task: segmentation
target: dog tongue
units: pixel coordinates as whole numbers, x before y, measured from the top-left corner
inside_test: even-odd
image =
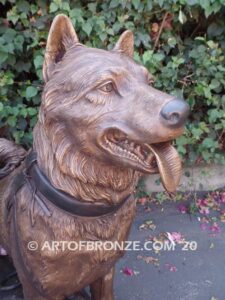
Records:
[[[167,191],[173,193],[176,189],[179,183],[181,175],[181,161],[179,155],[174,147],[169,143],[161,143],[157,144],[154,144],[148,145],[153,153],[154,153],[157,163],[160,175],[161,175],[163,185]]]

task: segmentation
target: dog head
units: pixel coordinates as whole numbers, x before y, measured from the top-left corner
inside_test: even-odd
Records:
[[[64,153],[73,150],[93,159],[98,163],[136,170],[142,173],[160,173],[164,187],[172,193],[178,185],[181,173],[181,163],[178,155],[170,141],[182,134],[184,123],[188,113],[188,105],[184,102],[153,88],[149,83],[151,77],[146,68],[133,61],[133,33],[126,30],[120,37],[113,50],[109,51],[86,47],[80,43],[70,20],[64,15],[58,15],[54,20],[49,33],[43,69],[43,75],[45,82],[40,118],[45,127],[57,128],[49,124],[58,124],[58,130],[50,132],[49,139],[54,140],[60,145],[56,155],[58,160],[62,159]],[[64,144],[58,139],[67,140]]]

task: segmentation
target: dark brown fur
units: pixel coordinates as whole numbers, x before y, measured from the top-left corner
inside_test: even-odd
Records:
[[[144,173],[153,173],[157,170],[153,165],[153,155],[151,151],[147,154],[148,145],[164,143],[182,134],[183,126],[175,128],[168,126],[161,121],[160,112],[163,106],[174,98],[157,90],[148,85],[148,71],[133,61],[133,35],[129,30],[123,34],[112,51],[88,48],[80,44],[69,19],[61,14],[54,21],[49,34],[43,70],[45,82],[38,122],[34,130],[34,141],[33,148],[37,152],[38,164],[54,186],[83,201],[112,204],[120,203],[123,199],[133,192],[139,178]],[[46,201],[52,216],[48,217],[37,203],[32,203],[30,191],[26,185],[17,193],[14,211],[8,223],[4,218],[6,202],[10,193],[12,179],[19,170],[18,168],[1,182],[0,216],[1,224],[1,242],[12,257],[22,283],[26,300],[61,300],[88,285],[91,286],[92,300],[113,300],[113,266],[124,251],[113,251],[99,250],[91,253],[84,249],[80,251],[72,251],[59,249],[55,251],[39,250],[45,241],[126,241],[135,212],[135,202],[132,197],[121,207],[117,213],[97,218],[76,216],[68,214]],[[30,241],[36,241],[40,248],[36,251],[31,251],[26,247]],[[170,146],[166,147],[170,150],[158,153],[169,153],[167,159],[176,160]],[[175,171],[179,176],[180,168],[179,163]],[[119,149],[124,146],[127,151]],[[157,159],[163,163],[163,158]]]

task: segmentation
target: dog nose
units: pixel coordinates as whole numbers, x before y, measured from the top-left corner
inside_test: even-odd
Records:
[[[184,123],[189,113],[189,106],[185,101],[177,99],[174,99],[165,104],[162,109],[160,113],[160,114],[168,126],[177,127],[184,125]]]

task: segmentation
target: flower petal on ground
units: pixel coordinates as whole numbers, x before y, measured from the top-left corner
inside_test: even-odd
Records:
[[[201,206],[203,207],[200,207],[199,211],[201,214],[208,215],[209,213],[209,208],[207,207]]]
[[[165,267],[171,272],[177,272],[177,270],[176,266],[175,266],[171,264],[167,263],[166,265],[165,263]]]
[[[128,267],[126,267],[122,269],[122,273],[128,276],[133,276],[134,275],[134,271],[130,268]]]
[[[206,223],[202,223],[200,226],[202,230],[206,230],[208,226],[207,225]]]
[[[142,204],[140,205],[145,205],[147,201],[147,198],[145,197],[140,198],[138,199],[138,203]]]
[[[187,213],[188,212],[188,208],[183,204],[179,204],[178,206],[178,210],[183,214]]]
[[[212,226],[209,227],[211,228],[209,228],[211,232],[216,233],[220,233],[221,232],[221,228],[219,226],[215,221]]]

